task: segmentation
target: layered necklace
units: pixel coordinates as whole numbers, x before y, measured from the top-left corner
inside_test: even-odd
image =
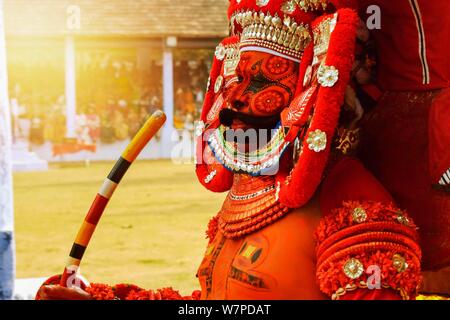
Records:
[[[285,132],[279,123],[273,131],[270,141],[265,145],[253,151],[244,152],[240,150],[237,142],[226,138],[228,128],[224,126],[219,127],[209,136],[208,143],[216,158],[228,169],[235,172],[233,184],[227,196],[219,213],[219,228],[226,238],[236,238],[257,231],[283,217],[290,209],[281,204],[278,200],[279,187],[276,183],[275,176],[282,155],[290,143],[285,141]]]
[[[221,125],[209,136],[208,143],[216,158],[221,163],[228,169],[237,173],[246,173],[255,176],[267,174],[278,167],[280,158],[290,143],[285,141],[285,134],[280,122],[272,132],[272,136],[269,142],[260,148],[256,148],[256,150],[247,152],[240,150],[238,143],[234,141],[230,141],[226,139],[229,128]]]
[[[224,202],[219,214],[219,228],[226,238],[235,238],[243,236],[259,230],[268,225],[276,221],[291,210],[278,202],[278,195],[279,189],[275,182],[275,176],[259,176],[257,177],[246,174],[235,174],[232,187]]]

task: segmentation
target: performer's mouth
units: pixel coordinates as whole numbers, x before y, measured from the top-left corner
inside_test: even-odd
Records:
[[[245,123],[240,120],[234,119],[232,123],[229,127],[234,130],[238,130],[240,129],[246,131],[248,129],[252,129],[250,128],[252,127]]]
[[[231,109],[222,109],[219,115],[220,123],[225,126],[229,127],[236,130],[239,129],[245,130],[249,129],[253,129],[257,130],[261,129],[265,129],[269,130],[274,128],[280,120],[280,115],[269,116],[263,117],[259,117],[242,113]]]
[[[275,128],[280,120],[280,115],[265,117],[256,117],[245,114],[229,109],[225,109],[220,112],[219,117],[221,124],[229,128],[229,129],[225,131],[224,137],[225,141],[237,143],[243,152],[253,152],[265,146],[272,138],[273,129]]]

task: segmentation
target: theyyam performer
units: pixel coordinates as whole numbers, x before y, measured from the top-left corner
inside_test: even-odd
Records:
[[[351,130],[358,119],[358,112],[348,112],[349,106],[343,108],[354,69],[355,46],[359,19],[352,0],[230,0],[229,13],[230,36],[219,44],[216,50],[199,125],[196,131],[196,172],[200,183],[213,192],[227,192],[222,208],[209,224],[207,232],[209,243],[197,274],[201,289],[186,297],[169,288],[150,290],[124,284],[113,286],[92,283],[83,290],[61,286],[42,286],[37,296],[46,299],[347,299],[415,299],[420,281],[421,252],[416,225],[375,178],[353,155],[356,150],[356,143]],[[252,143],[255,134],[259,143]]]

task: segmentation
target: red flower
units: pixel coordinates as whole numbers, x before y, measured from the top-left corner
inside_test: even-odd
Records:
[[[93,299],[98,300],[113,300],[115,299],[115,295],[112,288],[110,286],[103,284],[99,284],[91,283],[90,287],[87,287],[85,290],[91,295]]]
[[[162,300],[157,298],[154,291],[152,290],[146,290],[136,291],[132,290],[128,295],[125,300]]]
[[[209,243],[211,243],[214,239],[217,233],[218,229],[218,216],[214,216],[216,217],[211,218],[208,224],[208,229],[206,232],[206,238],[209,239]]]
[[[170,287],[168,288],[157,289],[159,290],[157,291],[161,294],[162,300],[182,300],[183,298],[178,291],[174,290]]]
[[[96,300],[113,300],[117,299],[124,300],[199,300],[201,295],[199,290],[194,291],[191,296],[183,296],[176,290],[170,287],[153,290],[145,290],[135,285],[127,284],[118,284],[113,287],[103,284],[93,284],[85,290]]]
[[[201,292],[200,290],[196,290],[194,291],[193,291],[191,296],[192,298],[192,300],[200,300],[201,296]]]
[[[116,284],[112,289],[114,292],[116,297],[117,297],[120,299],[126,299],[126,298],[130,293],[132,291],[138,292],[143,290],[145,290],[135,285],[129,284]]]

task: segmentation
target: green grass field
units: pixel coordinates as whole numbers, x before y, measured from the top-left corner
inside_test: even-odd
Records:
[[[185,295],[199,287],[195,274],[206,247],[205,232],[208,221],[220,208],[224,195],[208,192],[198,182],[192,165],[177,165],[169,161],[136,161],[125,176],[110,202],[96,230],[82,262],[81,272],[90,282],[102,282],[112,284],[124,282],[132,283],[148,288],[172,286]],[[16,240],[17,258],[17,278],[50,276],[61,272],[78,229],[101,184],[112,167],[112,163],[95,163],[88,167],[74,165],[65,167],[55,166],[46,172],[18,173],[14,175]]]

